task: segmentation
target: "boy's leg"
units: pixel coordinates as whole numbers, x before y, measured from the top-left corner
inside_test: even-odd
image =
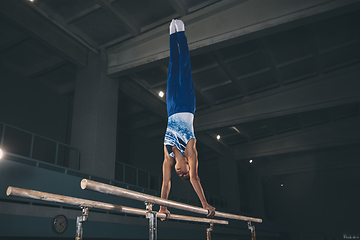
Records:
[[[179,79],[179,51],[177,41],[177,36],[175,30],[175,21],[173,20],[170,25],[170,37],[169,41],[170,45],[170,53],[168,70],[167,87],[167,108],[168,114],[175,107],[174,104],[175,90],[176,90]]]
[[[177,37],[179,46],[180,54],[180,78],[182,82],[185,81],[189,81],[192,79],[191,76],[191,71],[190,56],[187,41],[187,39],[185,35],[185,28],[183,22],[180,20],[176,20],[175,24],[177,28]]]
[[[175,23],[177,31],[177,41],[179,45],[180,57],[180,63],[179,76],[181,85],[179,91],[181,91],[181,95],[183,96],[183,100],[187,102],[181,103],[188,105],[188,111],[194,114],[195,110],[196,103],[195,102],[195,98],[193,82],[191,70],[190,56],[187,41],[185,34],[185,28],[183,22],[177,19]]]

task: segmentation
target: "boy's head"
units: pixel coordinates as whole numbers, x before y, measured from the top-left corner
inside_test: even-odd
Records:
[[[190,180],[189,179],[190,177],[189,172],[190,168],[188,163],[188,159],[186,157],[182,156],[181,158],[176,160],[175,169],[176,172],[179,177],[184,181]]]

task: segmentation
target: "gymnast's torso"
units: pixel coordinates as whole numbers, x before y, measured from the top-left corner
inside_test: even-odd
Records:
[[[172,115],[168,118],[168,123],[165,135],[164,144],[167,148],[168,152],[171,157],[174,157],[174,154],[172,150],[172,146],[176,146],[179,151],[184,155],[185,150],[187,144],[190,139],[195,139],[193,124],[194,115],[189,112],[179,112],[181,113],[176,113]]]

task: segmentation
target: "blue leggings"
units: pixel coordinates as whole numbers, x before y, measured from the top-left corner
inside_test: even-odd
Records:
[[[170,35],[170,54],[168,71],[167,88],[167,107],[168,117],[176,113],[185,112],[195,113],[196,103],[192,77],[189,51],[187,43],[187,39],[184,30]]]

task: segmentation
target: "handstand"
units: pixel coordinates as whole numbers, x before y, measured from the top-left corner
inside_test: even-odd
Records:
[[[215,208],[209,205],[206,200],[200,181],[198,174],[198,162],[196,146],[196,141],[194,133],[193,124],[196,103],[192,77],[191,73],[190,58],[184,24],[181,20],[172,20],[170,27],[170,53],[167,84],[167,101],[168,123],[164,141],[163,179],[161,193],[161,198],[167,199],[171,188],[171,169],[175,164],[175,170],[178,176],[184,180],[189,180],[198,196],[203,207],[209,211],[208,217],[213,217],[215,213]],[[166,207],[161,206],[159,211],[165,213],[169,216],[170,214]]]

